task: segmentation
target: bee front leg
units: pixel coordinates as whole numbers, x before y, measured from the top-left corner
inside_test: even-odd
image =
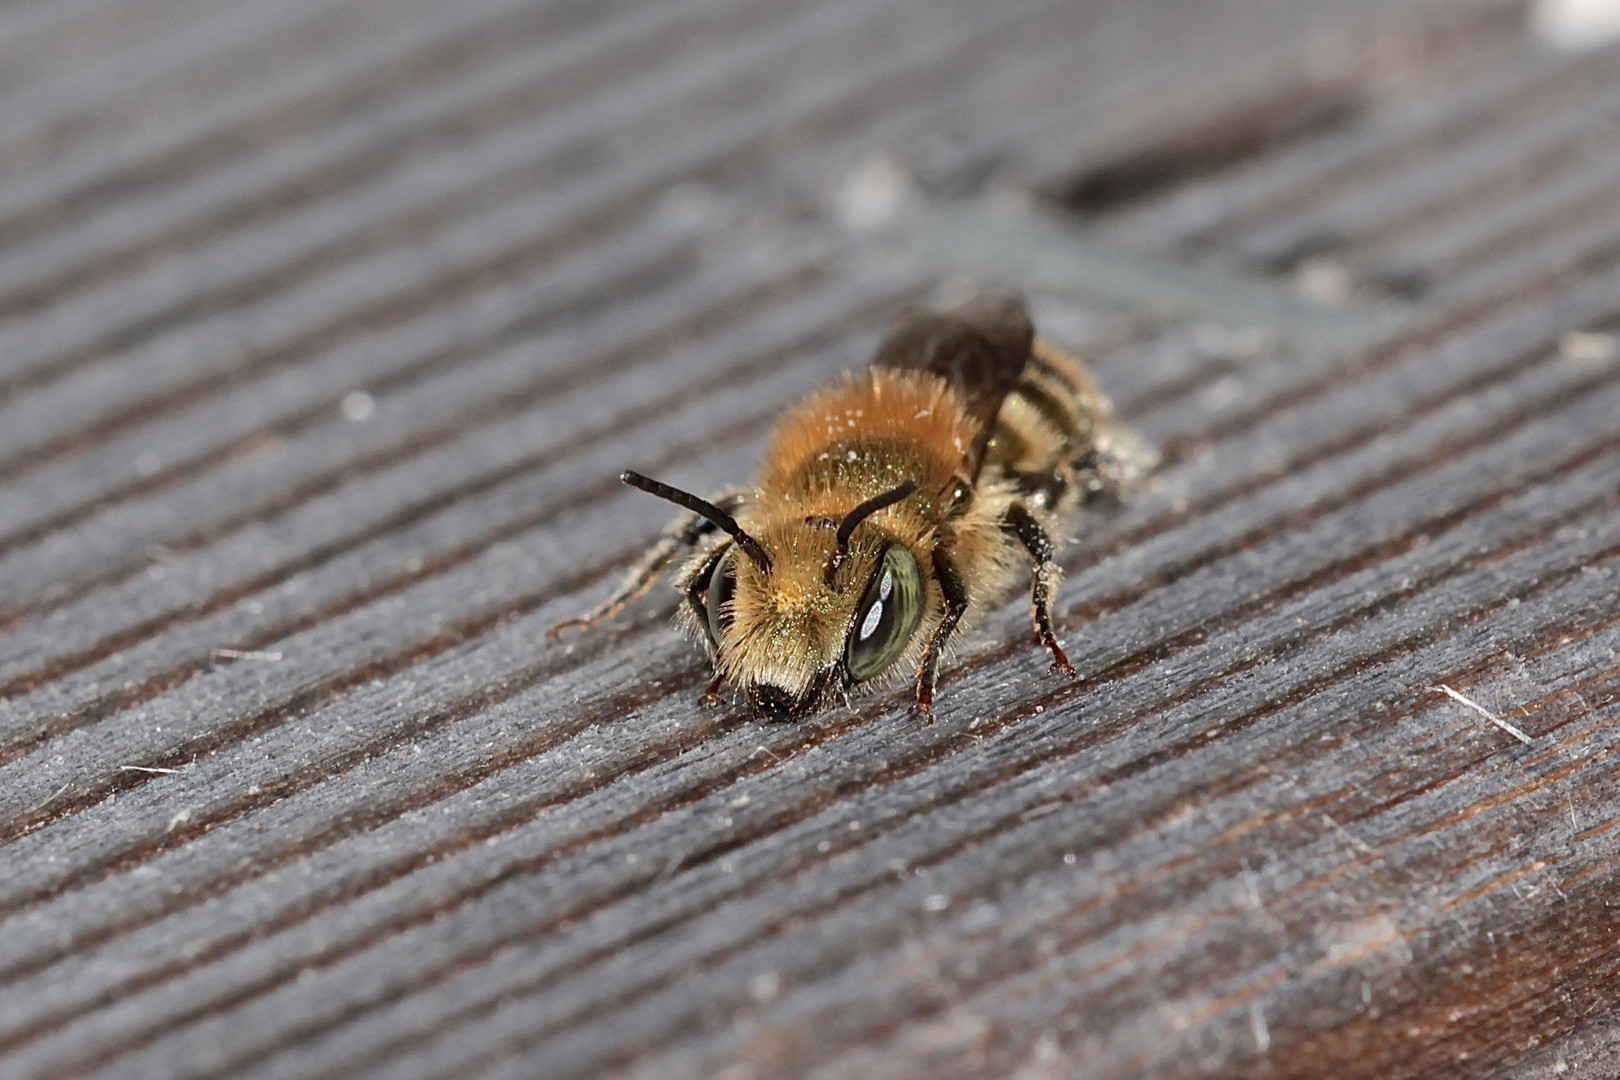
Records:
[[[631,570],[618,588],[605,601],[583,615],[558,621],[548,628],[548,639],[557,640],[564,631],[571,629],[589,629],[618,614],[626,606],[644,594],[682,551],[691,548],[716,531],[716,526],[704,517],[694,514],[683,514]],[[742,493],[733,491],[715,500],[713,504],[730,513],[741,505],[747,497]]]
[[[1031,612],[1038,640],[1049,651],[1053,660],[1050,671],[1074,676],[1075,672],[1054,633],[1050,610],[1050,601],[1061,578],[1061,571],[1054,560],[1054,546],[1047,532],[1023,503],[1015,501],[1004,516],[1004,528],[1017,537],[1035,561],[1032,577],[1031,596]]]
[[[916,681],[915,700],[912,711],[932,722],[932,704],[939,660],[945,646],[957,627],[969,604],[967,588],[959,571],[947,555],[936,548],[933,557],[933,568],[940,583],[945,603],[944,617],[932,636],[920,662]]]
[[[679,585],[682,589],[689,612],[699,628],[707,623],[708,617],[705,597],[712,580],[713,574],[731,546],[728,541],[717,545],[705,554],[695,558],[682,573]]]
[[[703,626],[708,619],[705,597],[714,573],[720,562],[732,546],[728,541],[717,545],[707,554],[694,559],[694,565],[683,574],[684,597],[690,614],[696,626]],[[710,707],[717,707],[723,703],[719,695],[724,677],[718,670],[700,698],[700,704]],[[710,650],[711,659],[717,660],[716,651],[712,646]]]

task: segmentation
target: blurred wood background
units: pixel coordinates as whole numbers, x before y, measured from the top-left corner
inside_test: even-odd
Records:
[[[1492,0],[461,0],[5,0],[0,35],[0,1078],[336,1078],[1615,1077],[1620,710],[1620,47],[1561,52],[1529,35],[1523,5]],[[936,725],[911,720],[901,693],[786,727],[697,706],[705,665],[667,626],[675,594],[662,589],[611,629],[551,648],[543,628],[598,599],[666,520],[666,507],[614,481],[629,466],[702,491],[746,480],[766,425],[784,402],[864,359],[898,307],[989,286],[1023,290],[1049,337],[1086,355],[1122,413],[1165,452],[1159,475],[1125,504],[1094,512],[1068,555],[1059,615],[1083,683],[1048,680],[1016,597],[974,634],[944,676]]]

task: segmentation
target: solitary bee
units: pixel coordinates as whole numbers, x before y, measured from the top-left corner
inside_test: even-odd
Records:
[[[1038,338],[1023,304],[1010,298],[981,297],[944,312],[918,309],[902,314],[884,338],[870,367],[811,395],[785,412],[768,439],[757,487],[705,500],[627,470],[622,481],[681,506],[685,512],[610,598],[593,611],[550,628],[589,627],[615,615],[646,590],[683,550],[696,549],[677,579],[686,601],[679,621],[712,657],[714,677],[702,699],[712,705],[727,682],[742,691],[756,716],[784,720],[803,718],[835,697],[914,677],[915,711],[930,719],[938,666],[953,637],[1003,595],[1022,560],[1032,560],[1031,607],[1036,638],[1052,656],[1052,672],[1075,674],[1053,629],[1050,602],[1061,575],[1054,556],[1066,538],[1062,526],[1084,500],[1118,492],[1149,464],[1149,454],[1130,432],[1109,422],[1110,406],[1078,362]]]

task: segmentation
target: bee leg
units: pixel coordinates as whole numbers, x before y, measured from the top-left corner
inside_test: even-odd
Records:
[[[915,692],[916,696],[912,711],[932,722],[932,704],[939,660],[945,646],[959,623],[969,604],[967,589],[959,571],[946,554],[936,549],[933,556],[933,567],[941,586],[945,604],[944,617],[932,636],[919,664]]]
[[[1108,465],[1100,451],[1094,446],[1073,461],[1071,467],[1075,475],[1082,505],[1090,505],[1110,491],[1109,483],[1105,476]]]
[[[1072,676],[1075,672],[1055,635],[1050,612],[1050,602],[1062,574],[1053,558],[1054,548],[1049,535],[1023,503],[1014,502],[1005,515],[1004,527],[1018,538],[1035,561],[1032,577],[1031,611],[1038,639],[1053,657],[1050,672],[1059,672]]]
[[[716,567],[732,545],[728,541],[714,547],[699,560],[693,560],[696,569],[690,567],[683,571],[681,585],[684,592],[685,601],[692,616],[696,619],[699,626],[706,625],[708,618],[705,597]]]
[[[1009,476],[1015,481],[1020,500],[1027,504],[1049,511],[1058,512],[1072,498],[1076,489],[1077,476],[1071,467],[1060,466],[1050,470],[1032,471],[1009,470]]]
[[[705,537],[717,531],[713,523],[697,514],[684,514],[674,524],[630,571],[619,587],[602,603],[583,615],[558,621],[549,627],[547,637],[552,640],[558,639],[565,630],[576,628],[589,629],[618,614],[626,606],[644,594],[682,551],[694,546]],[[714,500],[714,504],[729,513],[742,504],[746,497],[740,493],[732,493]]]
[[[685,601],[692,616],[700,627],[704,625],[708,618],[705,602],[705,594],[711,582],[714,571],[731,546],[729,541],[714,547],[693,570],[686,571],[684,586]],[[702,706],[715,707],[723,704],[719,694],[724,677],[718,670],[698,701]],[[713,659],[714,651],[711,647],[710,652]]]

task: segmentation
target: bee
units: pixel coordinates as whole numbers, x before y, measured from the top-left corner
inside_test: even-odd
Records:
[[[706,500],[628,470],[621,481],[680,506],[684,512],[609,598],[587,614],[555,624],[550,634],[597,625],[643,594],[682,552],[691,552],[676,582],[685,599],[678,621],[713,661],[713,678],[701,700],[715,705],[725,684],[739,689],[756,717],[798,720],[837,699],[912,679],[915,712],[930,720],[940,663],[963,630],[1006,595],[1021,564],[1028,566],[1035,638],[1051,656],[1051,672],[1075,675],[1054,629],[1050,604],[1061,577],[1057,558],[1076,510],[1095,496],[1117,495],[1152,463],[1152,455],[1134,435],[1110,420],[1110,406],[1079,362],[1037,337],[1024,304],[1008,297],[982,296],[945,311],[910,309],[892,324],[869,367],[814,393],[786,411],[768,437],[756,485]]]

